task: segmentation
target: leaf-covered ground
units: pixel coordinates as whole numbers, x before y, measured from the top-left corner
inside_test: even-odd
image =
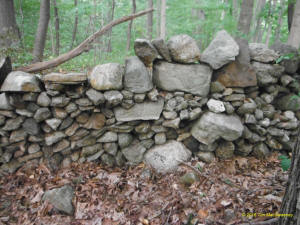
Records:
[[[266,161],[262,161],[251,157],[245,158],[237,157],[232,160],[212,163],[208,165],[194,160],[188,165],[182,164],[176,173],[165,175],[157,175],[142,164],[136,167],[128,168],[123,170],[114,168],[107,168],[95,163],[81,165],[73,164],[71,168],[62,169],[54,173],[48,170],[43,164],[37,165],[31,164],[20,169],[13,175],[8,175],[0,178],[0,224],[25,224],[47,225],[61,224],[66,225],[70,224],[74,225],[81,224],[87,225],[142,224],[189,224],[238,224],[248,221],[258,221],[270,219],[270,217],[255,216],[251,218],[252,213],[273,213],[278,212],[288,176],[280,167],[276,153]],[[74,187],[75,195],[73,202],[75,209],[74,216],[63,215],[47,202],[41,201],[43,193],[47,190],[65,185],[70,184]],[[188,172],[194,172],[200,179],[188,187],[182,184],[181,176]]]

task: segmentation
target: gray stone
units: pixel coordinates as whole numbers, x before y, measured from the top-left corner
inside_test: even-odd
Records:
[[[277,83],[278,79],[282,74],[284,69],[283,67],[278,65],[274,65],[266,64],[258,62],[253,62],[252,64],[256,72],[257,78],[258,86],[262,86],[262,87]]]
[[[81,156],[86,157],[94,154],[102,150],[102,144],[97,144],[95,145],[83,147],[81,152]]]
[[[51,106],[58,107],[65,107],[70,102],[70,98],[67,97],[63,95],[64,96],[53,97],[51,102]]]
[[[262,120],[264,115],[263,116],[263,111],[260,109],[256,109],[255,112],[255,116],[257,120]]]
[[[109,154],[113,156],[116,156],[118,149],[118,145],[115,143],[105,143],[103,146],[104,150]]]
[[[13,143],[22,141],[26,139],[27,135],[27,133],[22,129],[18,129],[20,130],[16,130],[12,131],[9,139],[10,143]]]
[[[76,142],[76,146],[80,148],[82,147],[89,146],[96,144],[97,139],[95,139],[97,138],[91,135],[88,135],[80,139]]]
[[[67,113],[71,113],[77,110],[78,108],[76,104],[72,102],[70,102],[65,108],[65,109]],[[62,119],[66,117],[64,117],[62,118],[63,117],[59,117]]]
[[[230,101],[228,102],[239,101],[244,101],[246,97],[245,98],[245,94],[232,94],[224,97],[224,101]]]
[[[94,161],[101,157],[103,155],[104,151],[105,150],[102,150],[98,152],[88,157],[87,156],[87,161],[90,162]],[[105,157],[104,160],[105,162]]]
[[[210,91],[212,93],[216,93],[223,92],[225,90],[225,86],[221,83],[217,81],[213,82],[211,82]]]
[[[117,91],[106,91],[105,93],[104,91],[104,96],[107,101],[109,105],[114,106],[115,106],[121,103],[123,99],[123,94],[122,96],[121,92]]]
[[[285,135],[285,131],[284,130],[273,127],[269,127],[267,130],[268,132],[271,136],[282,137]]]
[[[66,136],[63,132],[57,131],[59,132],[54,132],[50,134],[46,134],[45,137],[45,142],[47,146],[50,146],[56,143],[66,137]]]
[[[119,107],[115,107],[114,109],[114,113],[117,120],[117,121],[121,122],[125,122],[139,120],[155,120],[159,119],[161,113],[163,108],[164,103],[163,99],[160,99],[156,102],[146,102],[138,104],[135,104],[132,108],[128,109],[126,109]]]
[[[154,82],[157,86],[159,88],[163,90],[170,91],[182,91],[201,96],[205,96],[209,93],[212,71],[209,67],[203,64],[194,64],[190,65],[176,64],[161,61],[154,64],[153,76]]]
[[[57,129],[61,123],[62,121],[61,119],[53,118],[49,119],[48,119],[45,121],[47,125],[49,125],[53,130],[57,130]]]
[[[235,60],[235,58],[239,53],[239,47],[238,45],[232,37],[224,30],[218,32],[213,40],[205,50],[201,56],[201,61],[207,63],[214,69],[218,69],[225,65],[226,64]]]
[[[29,118],[27,119],[26,119],[22,125],[23,129],[29,134],[32,135],[36,135],[40,133],[40,129],[38,123],[33,118]]]
[[[33,112],[30,111],[26,109],[16,109],[16,113],[21,116],[29,117],[33,117]]]
[[[189,114],[188,110],[183,110],[181,111],[180,112],[180,120],[188,120],[189,118]]]
[[[228,141],[233,141],[241,136],[244,128],[238,116],[230,115],[218,114],[210,112],[206,112],[193,126],[191,132],[194,137],[199,141],[205,144],[210,144],[221,137]]]
[[[79,98],[81,99],[77,99],[75,102],[77,105],[85,107],[86,106],[91,106],[92,104],[92,102],[87,98]]]
[[[40,151],[40,146],[38,144],[34,143],[35,144],[31,144],[28,148],[28,153],[31,154],[35,153]]]
[[[217,157],[224,160],[227,159],[228,159],[232,158],[234,154],[235,146],[232,142],[227,142],[224,141],[220,142],[218,147],[217,148],[215,152]]]
[[[118,143],[121,149],[128,147],[131,143],[132,143],[133,139],[132,135],[127,133],[119,133],[118,136]]]
[[[145,162],[152,167],[158,172],[164,174],[176,170],[181,161],[186,161],[190,158],[192,153],[181,143],[176,141],[168,141],[168,142],[162,145],[156,146],[149,149],[145,155]]]
[[[149,132],[150,130],[150,126],[149,122],[142,122],[142,123],[135,127],[135,131],[140,134],[144,134]]]
[[[3,92],[41,92],[40,86],[40,82],[36,75],[31,74],[20,71],[15,71],[10,73],[9,73],[2,85],[1,90]]]
[[[97,141],[98,142],[113,142],[118,141],[118,137],[117,133],[109,131],[107,132],[100,137]]]
[[[261,127],[266,127],[266,128],[270,126],[270,119],[268,118],[266,118],[264,119],[260,121],[259,120],[259,125],[263,126]]]
[[[56,188],[51,190],[46,191],[44,195],[43,196],[43,201],[47,200],[49,202],[58,210],[70,215],[73,215],[74,211],[73,205],[72,204],[72,200],[74,195],[74,191],[71,185],[65,185],[64,186],[60,188]]]
[[[20,162],[16,160],[13,160],[8,163],[3,164],[0,168],[0,174],[3,170],[3,172],[7,172],[11,174],[13,173],[24,164],[22,163],[20,163]]]
[[[157,101],[158,100],[158,96],[159,94],[157,90],[158,89],[153,89],[149,92],[148,92],[147,96],[150,101]]]
[[[295,119],[295,113],[292,111],[286,111],[282,114],[289,120],[291,120]]]
[[[155,58],[157,58],[158,54],[158,53],[156,50],[156,49],[149,40],[145,39],[136,39],[134,43],[134,49],[135,53],[147,67],[151,66]]]
[[[274,50],[268,48],[268,46],[262,43],[250,43],[249,46],[250,52],[250,56],[252,60],[260,62],[267,63],[276,61],[279,56]]]
[[[56,143],[53,147],[53,152],[60,152],[64,150],[65,150],[70,147],[70,142],[68,140],[64,139],[62,139],[62,140]]]
[[[119,151],[116,156],[115,159],[117,166],[120,167],[124,166],[126,162],[126,160],[121,151]]]
[[[161,125],[152,125],[151,127],[152,128],[150,129],[156,133],[166,132],[167,130],[167,128],[166,128]]]
[[[134,100],[136,103],[140,103],[144,102],[146,95],[144,94],[135,94],[134,96]]]
[[[118,90],[122,89],[122,82],[123,76],[125,71],[123,66],[117,63],[109,63],[105,64],[102,64],[95,67],[91,73],[89,79],[92,87],[97,90]]]
[[[186,186],[190,186],[197,181],[199,181],[199,177],[193,172],[189,172],[180,177],[180,182]]]
[[[105,102],[105,98],[103,94],[102,93],[97,91],[93,89],[89,89],[86,93],[87,97],[92,101],[94,105],[98,105],[103,103]]]
[[[177,119],[169,120],[164,121],[162,125],[165,127],[167,127],[177,129],[179,128],[180,120],[181,122],[180,118],[175,118]]]
[[[171,58],[169,50],[166,43],[165,43],[163,39],[159,38],[152,40],[152,43],[153,45],[161,56],[167,61],[170,62],[172,61]]]
[[[37,103],[39,106],[46,107],[50,106],[51,102],[51,100],[48,96],[46,92],[42,92],[42,94],[41,92],[37,99]]]
[[[210,99],[207,103],[208,109],[211,111],[215,113],[220,113],[225,111],[225,107],[223,102],[218,100],[212,99]]]
[[[200,160],[204,162],[209,163],[213,162],[213,161],[215,158],[215,156],[213,152],[198,152],[196,155]]]
[[[192,110],[191,111],[189,114],[190,120],[194,120],[199,118],[200,117],[202,112],[201,108],[196,108]]]
[[[5,116],[0,115],[0,125],[1,127],[4,123],[5,125]]]
[[[242,115],[243,115],[247,113],[254,113],[257,107],[257,106],[254,100],[253,100],[249,98],[244,102],[244,104],[238,108],[237,113],[238,113]]]
[[[199,151],[206,152],[211,152],[215,151],[218,146],[218,143],[217,142],[213,142],[213,143],[207,145],[205,144],[200,143],[199,146]]]
[[[59,127],[59,130],[63,130],[69,127],[70,127],[74,120],[70,117],[67,117],[67,118],[63,120]]]
[[[13,109],[11,105],[10,106],[9,101],[6,93],[2,93],[1,95],[0,93],[0,109],[3,110],[11,110]]]
[[[121,104],[122,107],[126,109],[129,109],[134,106],[134,101],[132,100],[123,100]]]
[[[266,145],[262,142],[254,146],[252,153],[254,156],[260,159],[263,159],[267,157],[268,155],[269,157],[270,152],[267,146],[268,145]]]
[[[107,154],[103,154],[101,157],[101,161],[106,165],[110,167],[113,167],[115,164],[115,160],[113,156]]]
[[[24,120],[23,117],[17,117],[16,119],[12,119],[6,120],[5,126],[1,128],[2,130],[7,131],[17,130],[22,124]]]
[[[44,82],[47,82],[61,84],[79,84],[84,83],[87,79],[87,78],[86,74],[82,73],[70,73],[66,74],[56,73],[51,73],[44,76],[43,77]]]
[[[133,93],[127,90],[122,90],[121,92],[125,100],[132,100],[133,98]]]
[[[145,139],[147,140],[143,140],[140,142],[142,146],[143,146],[147,149],[150,149],[154,144],[154,140],[152,139]]]
[[[154,138],[155,142],[156,145],[160,145],[166,143],[166,134],[164,133],[157,133]]]
[[[34,118],[37,122],[41,122],[49,118],[50,116],[51,118],[51,113],[49,109],[47,108],[41,108],[37,110],[34,116]]]
[[[247,124],[256,124],[257,123],[256,119],[254,115],[250,114],[246,113],[248,114],[245,114],[245,121],[243,121]]]
[[[143,63],[144,62],[141,62],[139,58],[135,56],[127,58],[125,62],[126,66],[124,78],[124,85],[125,89],[130,91],[134,93],[144,93],[151,90],[153,88],[152,79],[147,69]]]
[[[138,136],[139,140],[144,140],[152,138],[155,133],[152,131],[147,132],[149,133],[139,134]]]
[[[289,95],[285,95],[275,100],[275,104],[278,109],[281,110],[285,111],[288,110],[296,112],[297,111],[300,109],[300,97],[294,94],[287,94]]]
[[[167,44],[172,60],[176,62],[183,63],[192,63],[200,60],[200,51],[196,41],[192,38],[189,36],[185,34],[180,34],[182,35],[177,35],[170,38]]]
[[[145,151],[146,153],[146,148],[138,142],[139,143],[134,143],[129,146],[130,147],[124,148],[123,147],[122,152],[125,158],[128,160],[130,164],[135,165],[136,165],[142,162]]]
[[[280,82],[281,80],[282,85],[286,87],[287,86],[294,81],[296,80],[292,77],[288,75],[284,75],[280,77]]]

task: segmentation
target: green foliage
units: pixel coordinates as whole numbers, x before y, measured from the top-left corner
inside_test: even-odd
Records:
[[[278,158],[280,161],[281,168],[285,171],[286,171],[290,168],[291,164],[291,159],[287,157],[289,156],[284,155],[280,155]]]
[[[283,55],[279,57],[276,61],[277,65],[278,64],[282,61],[286,59],[287,60],[292,59],[296,56],[295,55],[294,53],[289,53],[284,55]]]

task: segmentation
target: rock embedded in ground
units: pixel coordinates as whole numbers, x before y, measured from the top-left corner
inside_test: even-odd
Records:
[[[123,76],[125,71],[123,66],[117,63],[109,63],[105,64],[102,64],[95,67],[91,73],[90,78],[89,76],[90,83],[93,88],[97,90],[119,90],[123,88],[122,82]]]
[[[145,155],[145,162],[150,166],[155,169],[156,172],[164,174],[176,170],[181,161],[186,161],[190,159],[192,153],[181,143],[176,141],[168,141],[168,142],[162,145],[155,146],[148,150],[146,154]]]
[[[268,48],[268,46],[262,43],[250,43],[249,46],[250,52],[250,56],[252,60],[260,62],[265,63],[275,62],[279,57],[279,55],[273,50]]]
[[[135,53],[147,67],[152,66],[152,64],[155,58],[157,58],[158,54],[155,47],[152,44],[149,40],[145,39],[136,39],[134,43],[134,49]]]
[[[201,56],[200,62],[201,61],[207,63],[215,70],[220,68],[230,62],[234,61],[236,56],[239,54],[239,47],[238,45],[232,37],[224,30],[222,30],[217,33],[215,37],[209,45],[204,51]]]
[[[72,200],[74,195],[74,191],[71,185],[64,185],[63,187],[57,188],[50,190],[46,191],[42,198],[44,202],[45,200],[49,202],[57,209],[67,214],[72,215],[74,214],[74,208],[72,204]]]
[[[41,92],[40,84],[40,80],[38,79],[36,75],[31,74],[20,71],[15,71],[10,73],[9,73],[2,85],[1,87],[1,91],[4,92]]]
[[[176,62],[183,63],[193,63],[199,61],[200,57],[200,51],[196,41],[192,38],[189,36],[185,34],[180,34],[182,35],[177,35],[170,38],[167,44],[172,60]]]
[[[141,60],[136,56],[131,56],[133,57],[128,57],[125,62],[126,66],[125,65],[124,83],[124,87],[125,89],[134,93],[144,93],[151,90],[153,87],[152,81],[152,77],[150,75],[148,70]]]
[[[193,126],[191,130],[192,135],[199,141],[205,144],[210,144],[212,143],[221,137],[228,141],[234,141],[242,135],[243,131],[243,126],[239,117],[232,115],[219,114],[211,112],[206,112]]]
[[[193,94],[201,96],[207,96],[209,92],[210,85],[212,73],[212,70],[208,66],[201,64],[186,65],[180,64],[176,64],[160,61],[155,64],[153,72],[153,79],[155,84],[159,88],[163,90],[170,91],[182,91]]]

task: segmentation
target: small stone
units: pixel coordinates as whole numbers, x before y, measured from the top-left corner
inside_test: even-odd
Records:
[[[41,92],[37,99],[37,103],[39,106],[46,107],[50,106],[51,102],[51,100],[48,96],[46,92],[42,92],[42,94]]]
[[[104,150],[109,154],[113,156],[116,156],[118,149],[118,145],[115,143],[105,143],[103,146]]]
[[[79,127],[78,123],[74,122],[70,127],[65,130],[65,134],[70,137],[70,136],[74,135],[77,130]]]
[[[147,93],[147,96],[150,101],[157,101],[158,99],[158,93],[157,89],[152,89],[151,91]]]
[[[255,109],[255,118],[258,120],[262,120],[264,115],[263,116],[263,111],[259,109]]]
[[[196,108],[192,110],[189,115],[190,119],[190,120],[194,120],[199,118],[200,117],[202,112],[201,108]]]
[[[91,88],[92,89],[89,89],[86,93],[87,96],[93,103],[95,105],[103,104],[105,102],[105,98],[103,94],[102,93],[95,90]]]
[[[97,144],[90,146],[83,147],[81,152],[81,156],[86,157],[94,154],[102,150],[102,144],[98,143],[100,144]]]
[[[145,153],[147,149],[142,145],[138,142],[139,143],[134,143],[129,146],[129,147],[121,149],[124,156],[129,162],[130,164],[135,165],[140,164],[138,163],[142,162],[144,154]]]
[[[181,111],[180,112],[180,120],[188,120],[189,118],[189,114],[188,110],[183,110]]]
[[[255,116],[251,114],[245,114],[245,123],[248,124],[256,124],[257,122]]]
[[[235,147],[233,143],[231,142],[221,142],[217,148],[216,151],[216,156],[219,158],[225,160],[223,159],[228,159],[232,158],[234,153]]]
[[[131,100],[133,97],[133,93],[127,90],[122,90],[121,92],[125,100]]]
[[[49,118],[50,116],[51,118],[51,113],[49,109],[47,108],[41,108],[37,110],[34,116],[34,118],[37,122],[41,122]]]
[[[53,152],[60,152],[66,149],[70,146],[70,142],[68,140],[64,139],[55,144],[53,148]]]
[[[213,143],[207,145],[205,144],[200,143],[199,146],[199,151],[206,152],[214,152],[218,146],[217,142],[213,142]]]
[[[31,144],[28,148],[28,153],[31,154],[35,153],[40,151],[40,146],[37,144]]]
[[[120,167],[124,166],[126,162],[126,160],[122,153],[122,152],[119,151],[116,156],[115,159],[117,166]]]
[[[259,62],[268,63],[276,61],[276,59],[280,56],[273,50],[268,48],[268,46],[262,43],[250,43],[249,46],[250,51],[250,55],[251,59]]]
[[[65,119],[68,115],[68,113],[62,108],[55,108],[57,107],[53,108],[52,113],[53,111],[53,116],[56,118],[61,119]]]
[[[225,107],[223,102],[218,100],[212,99],[210,99],[207,103],[207,105],[210,111],[217,113],[220,113],[225,111]]]
[[[227,114],[233,114],[235,110],[233,106],[228,102],[224,102],[224,104],[226,111]]]
[[[6,120],[5,126],[1,128],[2,130],[7,131],[17,130],[22,124],[24,120],[24,118],[22,117],[17,117],[16,119],[12,119]]]
[[[191,151],[194,152],[198,152],[199,142],[192,136],[191,135],[192,134],[189,134],[190,136],[183,141],[183,143],[186,147],[187,148]],[[178,136],[177,141],[179,141],[178,139],[180,138]]]
[[[152,43],[158,52],[166,61],[170,62],[172,61],[171,58],[169,51],[169,50],[163,39],[159,38],[152,40]]]
[[[181,183],[182,183],[187,186],[190,186],[197,181],[199,181],[199,178],[195,173],[191,172],[189,173],[187,173],[181,177],[180,178]]]
[[[123,133],[119,133],[118,136],[118,143],[121,149],[128,147],[132,142],[133,140],[133,138],[131,134]]]
[[[150,67],[155,58],[157,58],[158,54],[158,53],[156,50],[156,49],[149,40],[145,39],[136,39],[134,43],[134,49],[135,53],[147,67]]]
[[[75,102],[76,104],[83,107],[90,106],[93,104],[88,98],[79,98],[81,99],[77,99]]]
[[[104,96],[106,100],[107,100],[109,105],[114,106],[115,106],[121,103],[123,99],[123,94],[122,96],[121,92],[117,91],[106,91],[105,93],[104,91]]]
[[[134,101],[137,103],[142,103],[145,99],[146,95],[144,94],[135,94],[134,97]]]
[[[65,137],[67,136],[62,132],[58,131],[60,132],[55,132],[50,134],[46,134],[45,137],[45,139],[46,145],[50,146],[55,143],[61,140]]]
[[[113,156],[107,154],[103,154],[101,157],[101,161],[106,165],[110,167],[113,167],[115,164],[115,160]]]
[[[165,119],[170,120],[175,119],[177,117],[177,113],[174,111],[163,111],[163,115]]]
[[[154,138],[155,139],[155,143],[156,145],[160,145],[166,143],[166,137],[165,133],[157,133]]]
[[[254,100],[253,100],[249,98],[247,98],[242,106],[239,107],[237,111],[239,113],[237,114],[243,115],[247,113],[254,113],[257,107],[257,106]]]
[[[16,113],[21,116],[29,117],[33,117],[33,113],[30,111],[26,109],[16,109]]]
[[[177,129],[179,128],[180,120],[180,118],[175,118],[177,119],[169,120],[164,121],[162,125],[165,127],[167,127]]]
[[[103,156],[104,150],[102,150],[98,152],[88,157],[87,156],[87,161],[90,162],[94,161],[101,157],[102,154]]]
[[[284,75],[280,77],[280,82],[281,80],[282,85],[286,87],[287,86],[296,79],[294,79],[294,78],[288,75]]]
[[[213,82],[211,82],[210,91],[212,93],[219,93],[224,91],[225,90],[225,86],[219,82],[217,81]]]
[[[134,106],[134,101],[132,100],[123,100],[121,104],[122,107],[126,109],[129,109]]]
[[[70,117],[66,117],[68,118],[64,119],[59,127],[59,130],[64,130],[69,127],[70,127],[74,120]]]
[[[254,146],[252,154],[256,157],[260,159],[263,159],[267,157],[267,155],[268,157],[270,153],[268,148],[264,143],[260,143]]]
[[[36,135],[40,133],[40,129],[38,124],[34,119],[30,118],[26,119],[22,125],[23,128],[28,134],[32,135]]]
[[[56,107],[64,107],[70,102],[70,98],[64,97],[66,96],[60,96],[56,97],[53,97],[51,102],[51,106]]]
[[[268,118],[266,118],[260,121],[259,122],[260,125],[264,127],[269,127],[270,125],[270,119]]]
[[[82,112],[84,113],[82,113],[78,116],[76,117],[76,121],[81,124],[84,124],[89,120],[90,116],[88,113]]]
[[[152,131],[147,132],[149,133],[139,134],[138,138],[140,139],[138,140],[143,140],[152,138],[155,133]]]
[[[287,119],[292,120],[295,118],[295,113],[292,111],[285,111],[283,114]]]
[[[28,134],[24,131],[26,130],[20,129],[18,130],[16,130],[12,131],[9,139],[10,143],[13,143],[22,141],[26,139],[27,135]]]
[[[53,118],[52,119],[48,119],[45,121],[47,125],[51,127],[53,130],[57,130],[57,129],[61,123],[62,121],[61,119]]]
[[[196,154],[198,158],[202,161],[206,163],[210,163],[213,162],[214,158],[215,160],[215,156],[213,152],[199,152]]]
[[[117,133],[108,131],[109,132],[107,132],[98,139],[97,142],[114,142],[118,141],[118,137]]]
[[[144,134],[149,132],[150,128],[150,124],[147,122],[142,122],[141,124],[135,127],[135,131],[140,134]]]
[[[245,99],[245,95],[243,94],[231,94],[233,95],[226,96],[224,97],[224,101],[230,101],[228,102],[235,101],[244,101]]]

